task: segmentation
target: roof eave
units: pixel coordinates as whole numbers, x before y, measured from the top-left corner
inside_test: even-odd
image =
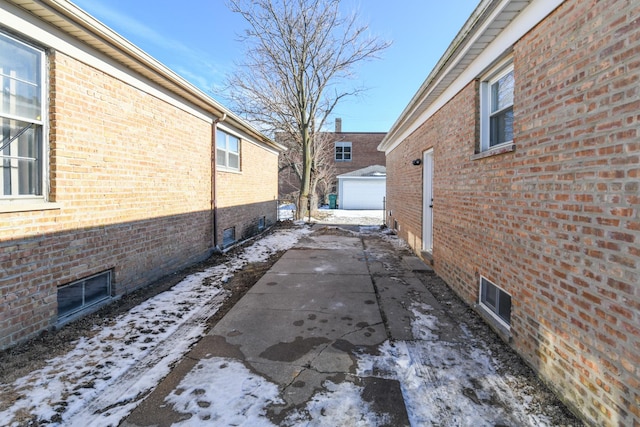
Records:
[[[478,50],[469,49],[471,41],[478,41],[482,34],[495,33],[494,38],[506,25],[500,14],[494,14],[495,9],[505,10],[507,5],[513,2],[530,3],[530,1],[514,0],[482,0],[465,23],[436,65],[378,146],[377,150],[386,152],[398,145],[397,138],[408,126],[426,107],[431,102],[435,91],[439,86],[444,85],[441,80],[446,73],[458,73],[462,71],[451,67],[463,61],[469,62],[479,55]]]
[[[226,117],[225,121],[242,130],[256,140],[272,147],[279,151],[283,151],[285,147],[276,143],[208,95],[148,54],[102,23],[68,0],[8,0],[13,4],[27,11],[41,20],[77,38],[93,48],[105,54],[164,88],[180,96],[218,118]]]

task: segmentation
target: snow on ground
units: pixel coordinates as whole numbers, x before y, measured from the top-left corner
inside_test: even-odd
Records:
[[[118,425],[168,372],[172,363],[180,359],[203,332],[206,319],[220,307],[224,294],[221,283],[249,262],[265,260],[272,253],[292,247],[310,229],[298,227],[279,231],[256,241],[226,263],[189,276],[170,290],[149,300],[78,341],[74,349],[64,356],[49,360],[47,366],[10,384],[0,384],[0,395],[19,394],[20,398],[0,413],[0,425],[16,426],[18,415],[34,414],[40,424],[98,426]],[[425,304],[412,306],[414,341],[385,342],[375,355],[359,355],[357,373],[364,376],[383,376],[400,382],[411,426],[488,426],[501,425],[544,426],[549,424],[544,418],[528,414],[526,399],[516,399],[497,373],[496,363],[480,341],[463,347],[439,337],[442,326],[437,317],[430,314],[431,308]],[[231,359],[213,358],[200,361],[167,398],[167,403],[192,416],[184,425],[195,426],[218,425],[273,426],[266,414],[268,405],[282,403],[277,386],[247,369],[242,363]],[[282,425],[295,426],[321,426],[329,419],[334,426],[376,426],[384,423],[361,397],[362,389],[355,384],[326,382],[324,391],[318,393],[299,411],[288,416]],[[109,408],[95,416],[95,410]],[[463,328],[469,342],[474,340]]]
[[[389,420],[387,416],[379,416],[373,409],[371,403],[364,401],[362,397],[363,388],[352,383],[346,382],[338,384],[328,381],[323,384],[327,391],[318,393],[312,397],[306,406],[306,411],[312,419],[310,421],[302,411],[289,416],[283,423],[285,426],[296,427],[322,427],[328,425],[327,420],[331,420],[329,425],[339,427],[371,427],[385,425],[389,425]]]
[[[497,425],[510,425],[543,427],[551,424],[542,416],[531,413],[526,404],[516,398],[497,372],[497,363],[483,345],[466,332],[465,340],[473,344],[460,347],[459,343],[449,342],[438,335],[439,321],[437,317],[427,314],[432,308],[425,304],[414,304],[412,308],[413,316],[412,331],[416,339],[412,341],[385,342],[379,349],[379,355],[360,355],[358,375],[370,375],[375,372],[400,382],[407,411],[412,426],[446,426],[493,427]]]
[[[309,228],[298,227],[277,231],[256,241],[227,262],[187,277],[171,289],[152,298],[113,320],[110,325],[101,325],[95,328],[90,336],[80,339],[68,354],[49,360],[45,368],[35,371],[11,384],[0,384],[1,405],[3,409],[9,396],[18,396],[11,406],[0,411],[0,426],[19,426],[18,419],[34,419],[53,425],[117,425],[162,378],[168,374],[171,364],[180,359],[203,333],[208,318],[215,314],[224,300],[225,292],[221,285],[248,263],[263,261],[277,251],[289,249],[304,235],[310,232]],[[111,408],[89,423],[94,411],[106,407]]]
[[[414,319],[411,325],[417,340],[386,342],[379,347],[377,355],[361,354],[358,358],[357,374],[363,376],[380,376],[400,382],[410,422],[413,427],[421,426],[492,427],[496,425],[510,425],[543,427],[552,425],[543,416],[527,414],[527,402],[520,402],[513,396],[496,371],[496,361],[480,346],[465,346],[466,350],[439,337],[437,332],[440,325],[437,317],[428,314],[430,307],[423,304],[413,306]],[[213,358],[200,361],[194,370],[184,378],[177,388],[166,400],[180,412],[192,416],[183,424],[195,427],[213,424],[223,426],[274,426],[266,415],[268,405],[283,403],[276,385],[250,371],[241,363],[232,359]],[[362,388],[350,382],[336,384],[327,380],[323,385],[325,390],[315,394],[304,408],[289,415],[280,425],[290,427],[353,426],[371,427],[385,424],[389,421],[376,414],[369,402],[362,400]]]
[[[354,210],[332,209],[321,209],[317,212],[316,217],[312,217],[312,222],[315,222],[323,224],[352,224],[376,226],[383,225],[384,219],[384,210]]]
[[[278,209],[278,220],[283,221],[288,220],[292,220],[294,219],[296,207],[295,204],[289,203],[291,204],[284,204],[279,206]]]
[[[350,224],[374,226],[379,226],[383,224],[385,219],[383,210],[354,210],[330,209],[323,207],[316,212],[315,216],[311,216],[311,222],[323,224]],[[296,208],[294,204],[284,204],[279,206],[278,215],[280,220],[290,220],[294,218]],[[308,220],[308,216],[303,219]]]
[[[201,360],[192,371],[188,373],[178,386],[166,399],[167,403],[172,404],[176,410],[184,414],[192,414],[191,418],[173,425],[178,426],[187,426],[206,425],[210,423],[221,426],[274,426],[266,417],[266,406],[271,403],[283,403],[279,396],[277,386],[258,375],[252,373],[241,363],[233,359],[216,357],[214,358]]]
[[[201,360],[191,372],[187,374],[174,391],[164,400],[182,414],[191,415],[185,422],[173,424],[176,426],[203,427],[212,425],[221,426],[276,427],[266,416],[267,405],[284,403],[279,394],[277,385],[251,372],[240,362],[233,359],[216,357]],[[289,415],[281,426],[292,426],[319,427],[328,425],[327,419],[332,426],[366,427],[383,425],[388,421],[383,417],[377,416],[370,403],[362,401],[362,388],[351,383],[335,384],[327,381],[324,385],[327,391],[317,393],[306,405],[306,411],[299,411]],[[312,417],[308,419],[307,413]]]

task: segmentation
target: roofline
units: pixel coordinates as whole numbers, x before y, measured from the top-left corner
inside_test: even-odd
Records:
[[[275,142],[207,94],[120,35],[98,20],[68,0],[5,0],[28,12],[43,21],[82,41],[102,53],[149,79],[164,88],[178,95],[219,119],[240,129],[258,141],[274,148],[279,151],[285,151],[285,147]],[[70,34],[70,25],[75,31]],[[83,37],[79,37],[77,31],[81,32]]]
[[[338,175],[336,178],[344,177],[371,178],[375,178],[386,177],[386,165],[381,165],[375,164],[377,165],[372,165]],[[367,170],[368,169],[372,170],[371,175],[358,175],[357,173]],[[381,174],[380,169],[384,169],[384,175],[372,175],[376,173]]]
[[[327,132],[323,131],[322,133],[334,134],[337,135],[356,134],[362,135],[365,134],[369,134],[376,135],[385,134],[388,132],[359,132],[361,131],[355,132],[333,132],[329,131]]]
[[[531,19],[523,19],[525,25],[521,25],[514,33],[516,40],[527,32],[543,18],[557,8],[565,0],[482,0],[460,30],[436,65],[417,91],[377,148],[388,153],[398,146],[412,131],[412,124],[424,114],[435,104],[442,105],[456,93],[445,93],[446,89],[464,73],[472,62],[482,55],[486,47],[490,45],[520,16],[525,9],[531,11]],[[504,48],[502,54],[509,53],[508,48]],[[474,77],[467,76],[469,83]],[[448,97],[441,100],[443,94]]]
[[[344,174],[336,176],[337,179],[351,178],[352,179],[386,179],[386,175],[374,176],[361,176],[353,175]]]

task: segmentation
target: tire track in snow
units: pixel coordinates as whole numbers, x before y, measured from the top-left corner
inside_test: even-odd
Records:
[[[217,312],[226,297],[226,292],[217,295],[206,305],[201,308],[187,321],[182,324],[168,337],[137,363],[130,368],[103,392],[90,401],[82,410],[73,414],[65,421],[65,425],[83,427],[88,425],[99,426],[117,425],[121,419],[129,413],[170,371],[170,366],[182,358],[194,342],[201,337],[206,327],[206,321]]]

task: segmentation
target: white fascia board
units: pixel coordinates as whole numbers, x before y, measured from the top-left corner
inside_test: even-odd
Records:
[[[259,141],[252,137],[247,133],[230,125],[223,121],[217,123],[216,127],[221,130],[237,137],[244,141],[246,141],[263,149],[277,156],[279,155],[279,151],[272,146],[271,146]]]
[[[506,51],[511,48],[514,44],[560,5],[565,1],[563,0],[537,0],[532,3],[514,18],[511,22],[446,89],[413,123],[410,127],[396,137],[394,142],[384,150],[386,156],[398,146],[467,85],[476,78]],[[443,79],[461,60],[477,39],[481,37],[496,17],[505,7],[501,7],[496,9],[480,31],[476,32],[473,41],[467,44],[467,48],[457,56],[455,60],[432,86],[436,87]],[[507,0],[504,5],[509,4]]]
[[[136,73],[103,54],[90,48],[85,44],[56,28],[48,24],[19,8],[5,3],[0,3],[0,28],[5,28],[18,35],[22,35],[24,39],[29,40],[46,48],[51,48],[99,70],[131,86],[162,100],[211,124],[214,119],[212,115],[177,98],[169,91],[159,87],[147,80],[142,78]]]
[[[340,175],[336,177],[339,180],[386,180],[386,176],[379,177],[371,176],[358,176]]]

